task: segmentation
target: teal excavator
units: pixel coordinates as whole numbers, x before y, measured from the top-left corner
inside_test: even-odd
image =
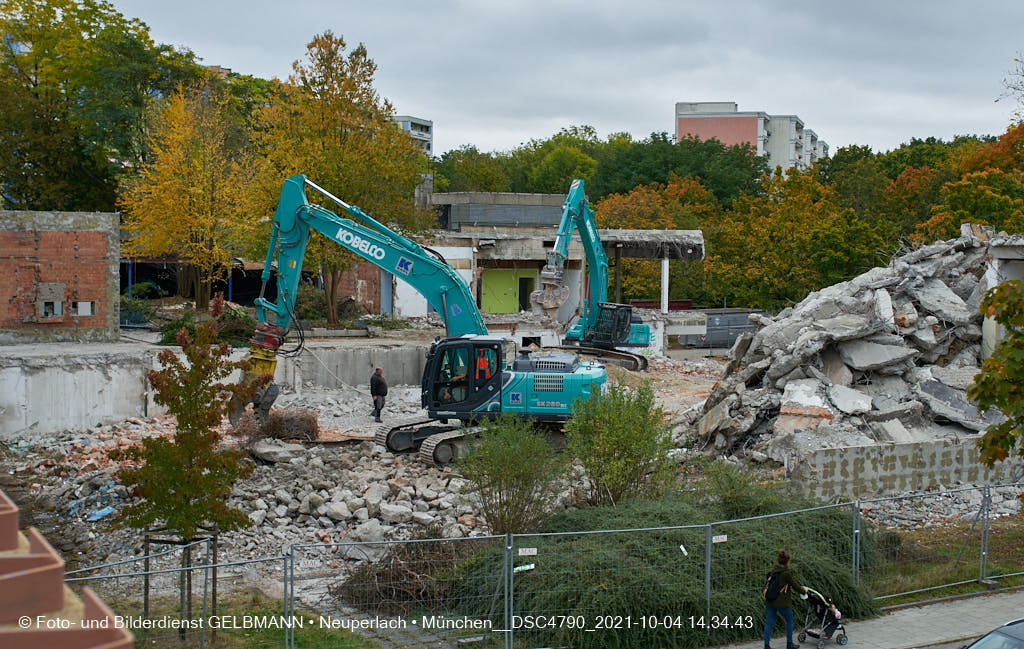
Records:
[[[578,231],[584,252],[588,271],[588,291],[582,306],[582,312],[566,331],[561,349],[571,350],[634,370],[645,370],[648,364],[645,356],[619,349],[648,347],[651,339],[650,326],[640,321],[630,305],[607,302],[609,271],[608,260],[597,231],[595,217],[584,192],[584,181],[576,178],[571,184],[553,248],[547,254],[547,261],[540,273],[542,288],[530,293],[535,312],[547,316],[553,322],[557,321],[557,312],[568,297],[570,291],[564,282],[565,263],[574,231]]]
[[[506,339],[489,335],[468,286],[440,254],[390,229],[355,206],[345,203],[300,174],[286,180],[276,209],[262,278],[263,288],[255,303],[259,323],[250,345],[250,375],[273,375],[278,354],[298,354],[303,341],[301,328],[297,328],[298,344],[287,351],[281,348],[295,320],[294,306],[307,244],[313,231],[399,278],[422,294],[443,320],[447,335],[430,345],[421,384],[421,404],[428,416],[379,428],[375,439],[394,453],[418,449],[422,458],[442,465],[454,459],[464,434],[463,429],[445,425],[451,420],[470,422],[510,413],[542,422],[563,422],[569,418],[572,402],[599,394],[607,380],[604,366],[595,362],[581,362],[578,355],[561,351],[540,354],[522,350],[506,364]],[[273,382],[252,401],[258,418],[264,419],[278,393]],[[343,218],[307,199],[307,188],[340,206],[349,218]],[[264,298],[264,290],[275,265],[278,276],[276,303]]]

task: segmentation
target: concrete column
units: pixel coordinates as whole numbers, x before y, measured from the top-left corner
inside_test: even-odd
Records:
[[[666,255],[662,258],[661,271],[661,311],[664,315],[668,313],[669,285],[669,258],[666,251]]]
[[[622,248],[621,244],[617,244],[615,248],[615,272],[614,283],[615,303],[622,303],[621,286],[621,256]]]

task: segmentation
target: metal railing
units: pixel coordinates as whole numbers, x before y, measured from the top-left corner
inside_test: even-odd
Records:
[[[699,647],[758,637],[765,618],[759,592],[778,548],[786,548],[796,559],[798,577],[801,557],[815,556],[838,568],[829,574],[833,590],[861,588],[881,604],[991,588],[993,581],[1024,576],[1024,554],[1019,549],[1022,519],[1005,517],[1024,482],[854,501],[780,513],[692,525],[647,528],[392,541],[292,544],[276,557],[211,563],[208,543],[193,551],[200,564],[180,567],[180,548],[67,573],[69,586],[88,584],[109,600],[116,614],[138,615],[143,579],[154,593],[147,615],[206,620],[204,625],[178,629],[133,630],[141,641],[173,637],[203,648],[217,631],[209,619],[213,571],[222,583],[216,617],[238,625],[237,617],[262,613],[277,615],[286,623],[277,631],[249,639],[247,646],[309,647],[299,622],[336,631],[336,640],[316,639],[317,646],[349,647],[360,637],[387,647],[465,647],[640,646]],[[254,569],[263,585],[281,589],[255,610],[249,600],[230,595],[252,585]],[[131,573],[124,566],[143,561],[148,569]]]

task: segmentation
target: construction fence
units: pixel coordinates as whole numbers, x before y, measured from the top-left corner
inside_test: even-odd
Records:
[[[782,513],[702,524],[640,529],[482,536],[468,538],[288,545],[280,556],[254,560],[216,562],[209,538],[123,561],[67,573],[68,587],[89,586],[132,624],[138,647],[283,647],[297,649],[399,647],[428,648],[653,647],[703,647],[759,638],[765,617],[760,592],[778,549],[785,548],[792,555],[795,574],[804,584],[831,593],[838,605],[856,616],[858,596],[874,611],[880,607],[1024,583],[1024,521],[997,506],[1024,490],[1024,482],[834,504]],[[802,603],[795,602],[797,618],[803,618]],[[926,525],[921,513],[934,515]]]

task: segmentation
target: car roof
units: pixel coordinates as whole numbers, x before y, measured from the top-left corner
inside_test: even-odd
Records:
[[[1022,618],[1008,623],[1002,627],[997,630],[1003,634],[1020,640],[1024,640],[1024,618]]]

